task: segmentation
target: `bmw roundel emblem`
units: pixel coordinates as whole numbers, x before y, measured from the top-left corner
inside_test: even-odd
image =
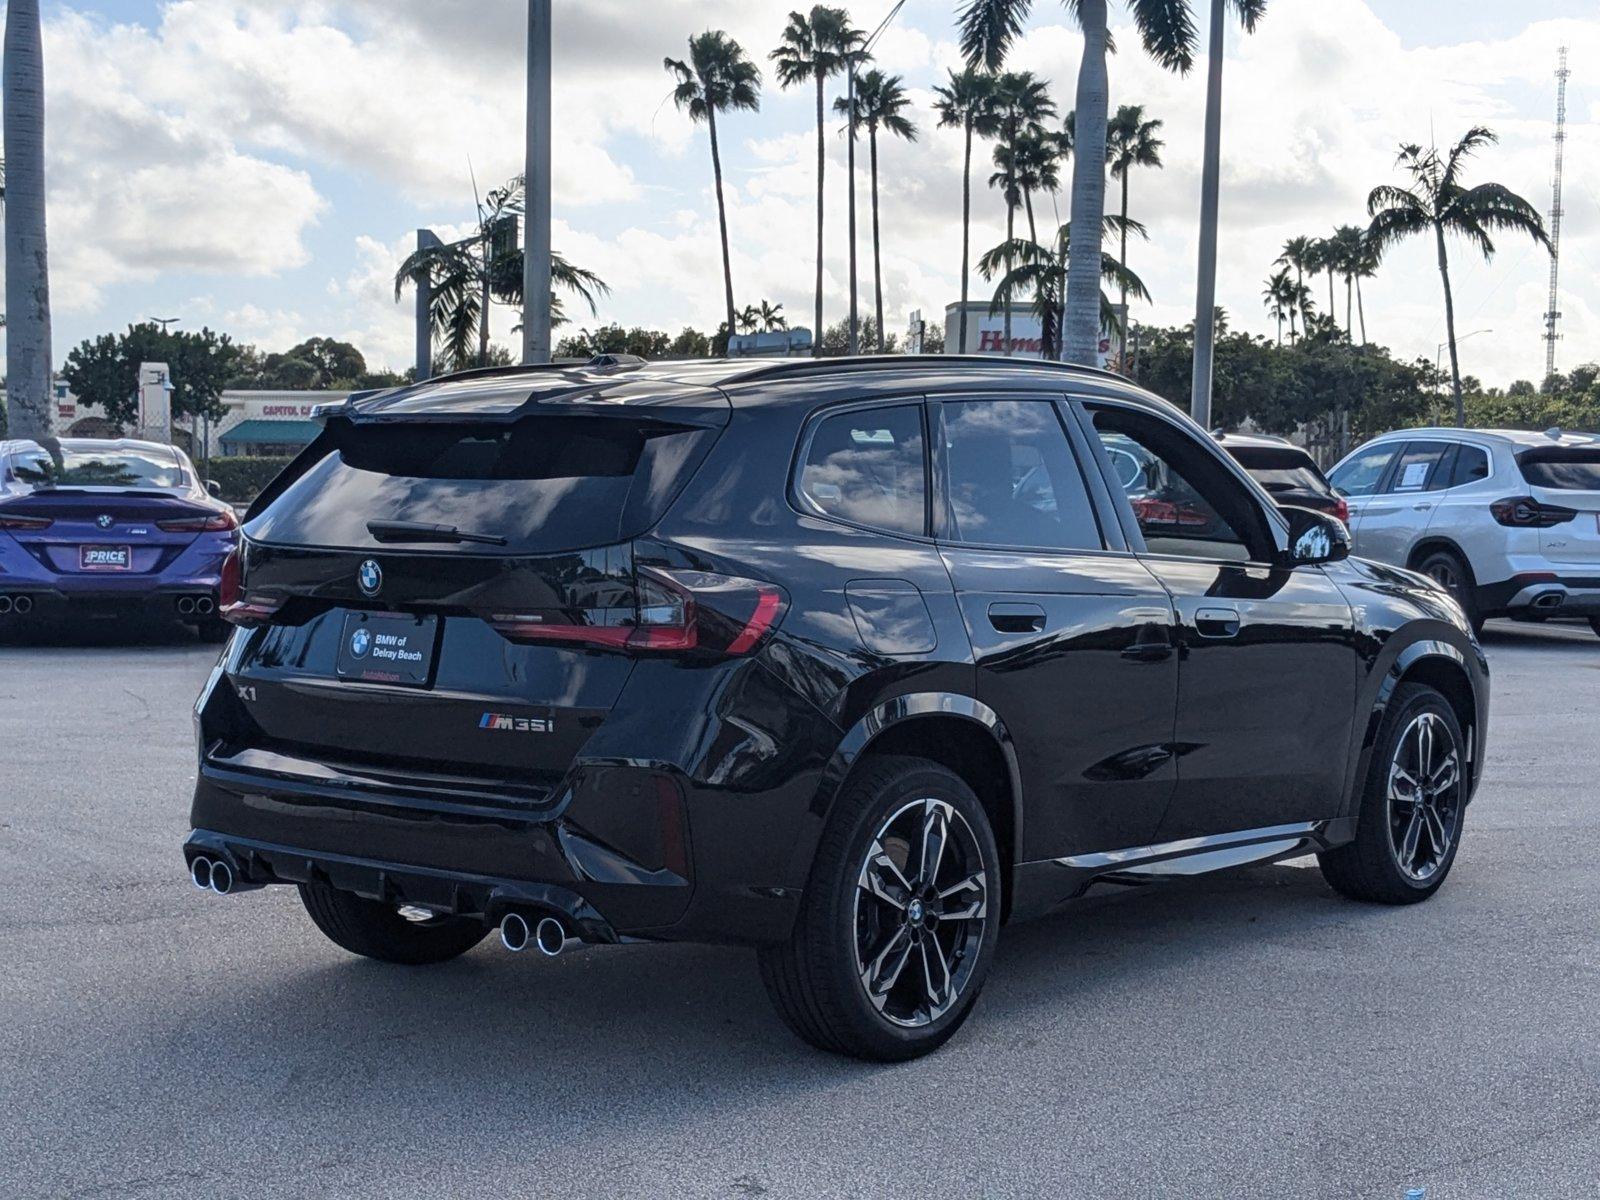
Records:
[[[369,559],[362,562],[358,571],[358,584],[362,592],[369,597],[378,595],[382,587],[382,570],[375,560]]]
[[[353,656],[359,658],[365,656],[370,648],[371,642],[371,635],[368,629],[363,627],[355,630],[350,640],[350,651]]]
[[[108,529],[114,524],[114,517],[110,514],[100,514],[96,519],[97,526],[102,529]]]

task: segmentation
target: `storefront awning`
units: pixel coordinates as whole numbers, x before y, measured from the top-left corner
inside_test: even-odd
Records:
[[[287,445],[307,445],[318,436],[322,428],[319,422],[308,420],[290,420],[248,419],[224,432],[219,439],[223,445],[256,444]]]

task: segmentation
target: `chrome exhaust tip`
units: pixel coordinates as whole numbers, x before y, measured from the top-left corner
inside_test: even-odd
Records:
[[[191,861],[190,870],[191,879],[195,887],[202,891],[210,890],[212,883],[213,865],[211,860],[203,856],[198,856]]]
[[[519,914],[512,912],[503,917],[499,927],[500,937],[503,945],[508,951],[519,952],[525,949],[529,940],[530,933],[526,920]]]
[[[218,895],[227,895],[233,890],[234,880],[232,870],[224,860],[217,860],[211,864],[209,883],[210,889]]]
[[[541,953],[549,957],[555,957],[561,953],[569,939],[564,926],[557,918],[547,917],[539,921],[535,934],[537,946]]]
[[[19,615],[25,615],[31,612],[33,608],[33,599],[25,594],[17,597],[13,600],[13,611]]]
[[[194,602],[194,611],[200,615],[210,615],[214,610],[215,604],[212,598],[208,596],[200,596]]]
[[[13,601],[11,597],[6,595],[0,595],[0,615],[9,614],[13,609]]]
[[[1565,601],[1565,593],[1558,591],[1549,591],[1540,594],[1533,599],[1532,606],[1538,609],[1552,609],[1560,607]]]
[[[191,615],[195,610],[195,602],[193,598],[188,596],[181,596],[176,601],[176,610],[181,615]]]

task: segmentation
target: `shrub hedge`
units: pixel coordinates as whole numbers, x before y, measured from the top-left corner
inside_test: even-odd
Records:
[[[229,456],[212,458],[209,463],[209,477],[219,485],[223,498],[231,502],[242,503],[251,501],[292,458],[279,456]]]

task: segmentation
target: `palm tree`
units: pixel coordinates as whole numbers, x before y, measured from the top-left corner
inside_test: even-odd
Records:
[[[1334,288],[1334,278],[1337,261],[1337,248],[1331,238],[1316,238],[1311,240],[1306,260],[1307,270],[1327,273],[1329,294],[1328,318],[1337,328]]]
[[[52,385],[51,326],[46,227],[44,141],[45,104],[39,6],[36,0],[9,0],[3,52],[4,158],[7,166],[5,227],[7,351],[7,429],[12,438],[42,439],[48,436]]]
[[[1023,184],[1028,151],[1019,149],[1018,144],[1025,132],[1030,135],[1043,130],[1043,122],[1054,116],[1057,110],[1045,84],[1030,72],[1008,72],[996,77],[993,100],[995,136],[999,139],[993,156],[999,170],[990,179],[991,186],[1001,188],[1007,207],[1006,245],[1015,241],[1015,214],[1026,198]],[[1011,354],[1011,303],[1008,296],[1004,309],[1004,332],[1005,354]]]
[[[1443,287],[1457,426],[1465,424],[1464,408],[1447,253],[1446,233],[1464,237],[1488,262],[1496,251],[1490,232],[1503,231],[1525,234],[1549,250],[1551,245],[1539,212],[1526,200],[1499,183],[1483,183],[1467,189],[1460,180],[1465,163],[1479,148],[1497,143],[1497,136],[1485,127],[1473,127],[1444,155],[1434,146],[1402,145],[1396,160],[1412,180],[1408,187],[1381,185],[1370,192],[1368,203],[1374,252],[1380,255],[1390,246],[1413,235],[1433,232]]]
[[[1307,270],[1314,270],[1312,264],[1314,260],[1314,239],[1308,236],[1300,235],[1286,241],[1282,252],[1275,261],[1275,265],[1294,268],[1296,284],[1304,296],[1309,296],[1309,292],[1304,288],[1304,276]],[[1303,303],[1297,303],[1296,307],[1303,318],[1305,310]],[[1291,313],[1291,331],[1293,328],[1293,313]]]
[[[846,66],[850,55],[858,50],[864,36],[851,26],[845,9],[814,5],[808,14],[791,12],[779,46],[768,55],[775,63],[780,86],[786,88],[814,82],[817,131],[817,222],[814,313],[815,329],[813,354],[820,357],[823,328],[824,185],[826,156],[825,95],[826,81]]]
[[[935,87],[937,110],[940,127],[961,127],[964,132],[961,292],[958,351],[964,351],[967,341],[967,306],[969,295],[970,255],[971,164],[974,135],[985,137],[993,136],[996,124],[993,105],[995,76],[969,66],[961,72],[950,71],[948,85]],[[974,0],[975,6],[983,0]]]
[[[762,330],[768,332],[788,329],[788,321],[782,314],[783,307],[781,303],[774,305],[764,299],[760,302],[759,316]]]
[[[745,334],[753,334],[759,330],[761,323],[761,314],[754,306],[749,305],[735,314],[736,326],[739,332]]]
[[[1347,293],[1346,314],[1346,331],[1354,342],[1354,281],[1363,264],[1371,256],[1365,230],[1355,226],[1343,225],[1337,228],[1330,240],[1332,267],[1344,278]]]
[[[869,143],[877,351],[881,354],[885,350],[882,289],[878,154],[878,133],[880,129],[909,141],[916,141],[917,129],[901,112],[912,104],[905,92],[903,78],[897,75],[889,76],[874,68],[856,79],[853,124],[867,128]],[[848,98],[836,100],[835,110],[851,117]]]
[[[395,273],[395,295],[398,302],[407,286],[425,277],[431,288],[429,319],[434,338],[453,371],[488,364],[489,309],[494,301],[521,309],[523,297],[523,252],[515,235],[515,217],[524,210],[524,178],[519,175],[488,194],[479,210],[479,230],[459,241],[422,248],[407,257]],[[598,298],[609,293],[609,286],[594,272],[575,266],[558,253],[552,253],[551,283],[583,299],[592,314],[596,312]],[[553,325],[564,323],[562,299],[552,294],[551,307]]]
[[[1292,318],[1297,286],[1290,277],[1287,268],[1282,268],[1267,279],[1263,295],[1263,299],[1270,316],[1276,320],[1277,328],[1277,342],[1281,347],[1283,339],[1283,324],[1286,316]]]
[[[992,314],[1019,297],[1033,294],[1033,310],[1040,318],[1046,358],[1059,359],[1060,331],[1058,321],[1067,284],[1070,231],[1064,224],[1056,231],[1054,247],[1046,247],[1030,239],[1012,239],[992,249],[980,259],[979,268],[986,280],[1000,276],[989,310]],[[1102,278],[1144,301],[1151,299],[1141,280],[1123,268],[1111,255],[1102,252]],[[1103,290],[1100,297],[1100,316],[1105,327],[1115,330],[1119,328],[1117,312],[1108,295]],[[1108,226],[1115,226],[1119,219],[1108,217]]]
[[[726,312],[731,327],[735,311],[727,219],[717,126],[717,114],[737,110],[759,111],[760,73],[758,67],[748,59],[742,47],[722,31],[708,31],[689,39],[689,62],[666,57],[662,65],[678,79],[672,96],[680,110],[686,110],[693,122],[705,121],[708,126],[719,218],[724,275]]]
[[[1031,0],[969,0],[958,16],[961,52],[970,70],[981,68],[990,74],[999,72],[1010,49],[1021,32],[1023,22],[1031,7]]]
[[[1146,118],[1142,105],[1121,105],[1108,123],[1108,153],[1111,176],[1121,182],[1121,213],[1122,223],[1118,261],[1125,273],[1127,264],[1127,225],[1129,200],[1129,174],[1134,167],[1163,168],[1161,153],[1165,143],[1155,135],[1164,125],[1160,119]],[[1125,293],[1120,296],[1120,311],[1123,315],[1122,326],[1126,325],[1127,297]],[[1119,342],[1119,360],[1127,348]],[[1075,140],[1075,116],[1070,136]]]

